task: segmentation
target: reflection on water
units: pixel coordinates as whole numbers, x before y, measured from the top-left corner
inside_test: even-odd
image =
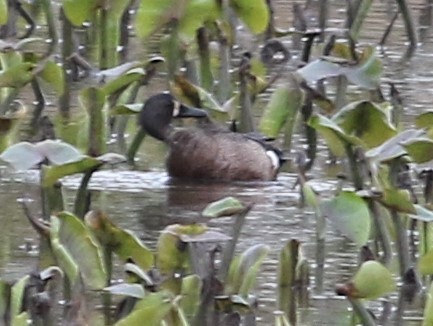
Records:
[[[121,226],[134,231],[144,241],[152,247],[159,232],[168,224],[190,222],[200,219],[200,211],[210,202],[226,196],[235,196],[245,202],[254,204],[240,238],[238,250],[243,250],[254,244],[265,243],[271,247],[271,252],[262,269],[257,294],[259,298],[259,325],[271,325],[273,318],[272,314],[276,305],[276,268],[278,253],[286,240],[297,239],[302,243],[305,255],[311,264],[312,272],[310,306],[299,310],[299,321],[301,325],[348,325],[350,318],[347,301],[334,295],[335,284],[346,281],[356,269],[357,250],[352,243],[328,228],[326,235],[326,257],[323,293],[315,294],[314,263],[316,248],[314,215],[308,210],[302,210],[297,207],[298,199],[297,189],[292,189],[296,177],[288,173],[281,174],[276,182],[237,184],[180,184],[170,182],[162,167],[164,147],[150,141],[145,145],[140,157],[150,171],[107,170],[95,173],[90,185],[95,194],[94,206],[106,207],[111,218]],[[38,198],[38,174],[34,172],[12,175],[8,171],[0,170],[0,222],[2,226],[2,235],[0,239],[0,275],[7,279],[16,279],[36,268],[35,256],[29,248],[37,242],[37,236],[27,223],[17,200],[24,197]],[[405,104],[406,124],[411,125],[414,117],[422,110],[430,109],[433,101],[433,72],[429,68],[432,62],[433,44],[430,39],[418,49],[411,61],[402,64],[401,60],[406,40],[402,20],[398,20],[382,53],[386,67],[384,81],[393,81],[401,93]],[[383,35],[389,16],[386,9],[394,6],[395,1],[373,1],[373,11],[369,14],[366,26],[361,35],[362,41],[377,43]],[[390,312],[387,325],[396,325],[398,297],[394,296],[382,302],[375,302],[372,306],[376,315],[385,318],[384,313]],[[344,25],[346,1],[329,1],[331,6],[330,32],[340,31]],[[328,196],[335,186],[334,181],[326,181],[327,170],[323,169],[323,161],[319,163],[311,173],[321,179],[313,185],[322,195]],[[285,28],[290,27],[292,19],[291,2],[286,0],[276,0],[278,26]],[[420,300],[416,300],[405,312],[401,325],[418,325],[422,312]],[[79,182],[78,176],[64,179],[65,196],[70,202]],[[232,225],[229,217],[210,222],[211,226],[227,232]],[[410,1],[414,14],[418,15],[422,9],[421,5],[425,1]],[[31,204],[35,212],[39,211],[38,202]]]

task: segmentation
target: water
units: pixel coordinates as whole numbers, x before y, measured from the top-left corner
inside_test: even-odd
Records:
[[[238,253],[252,245],[262,243],[269,245],[271,250],[259,276],[256,294],[259,300],[258,325],[272,325],[273,313],[276,308],[276,268],[279,251],[287,240],[296,239],[301,242],[305,256],[311,264],[311,281],[308,307],[299,308],[299,325],[348,325],[351,316],[348,301],[334,294],[335,284],[347,281],[357,269],[358,250],[355,246],[328,226],[326,233],[326,259],[323,292],[318,295],[315,290],[315,257],[316,253],[315,218],[311,210],[298,208],[299,195],[297,188],[293,189],[296,178],[294,174],[287,172],[282,173],[276,182],[232,184],[171,184],[163,168],[164,146],[148,139],[140,154],[139,171],[123,167],[96,172],[89,186],[94,192],[94,207],[104,207],[111,218],[120,226],[132,230],[150,247],[154,247],[157,236],[167,224],[197,221],[200,217],[199,212],[210,202],[228,196],[234,196],[246,203],[253,203],[254,207],[249,214],[237,248]],[[36,263],[34,246],[38,244],[38,238],[23,214],[19,200],[28,197],[37,200],[31,204],[33,212],[38,213],[38,172],[32,171],[22,174],[14,174],[3,168],[0,172],[0,222],[3,227],[3,235],[0,239],[0,275],[7,280],[17,279],[35,269]],[[417,51],[411,61],[401,62],[405,39],[402,21],[398,20],[382,54],[386,67],[383,81],[393,81],[400,91],[405,105],[405,125],[413,125],[413,117],[429,108],[433,97],[433,72],[425,67],[431,67],[433,44],[430,37]],[[386,26],[388,1],[373,3],[373,10],[369,16],[361,37],[363,43],[378,43]],[[323,196],[329,196],[335,188],[335,170],[325,165],[326,151],[322,148],[317,165],[310,174],[315,178],[314,187]],[[370,305],[376,315],[381,316],[391,310],[387,325],[396,325],[398,297],[394,294],[387,299],[374,301]],[[331,7],[330,29],[338,30],[343,27],[345,14],[343,10],[345,1],[330,1]],[[422,303],[419,297],[403,314],[404,325],[419,325],[422,314]],[[289,27],[292,21],[291,1],[275,1],[278,12],[277,22],[280,27]],[[70,204],[81,179],[77,176],[65,178],[63,182],[66,197]],[[232,221],[228,217],[209,222],[210,226],[229,232]],[[422,9],[422,1],[410,1],[414,13],[417,17]],[[302,139],[295,143],[295,149],[302,146]],[[397,270],[395,262],[393,266],[397,276]],[[291,39],[284,39],[289,45]]]

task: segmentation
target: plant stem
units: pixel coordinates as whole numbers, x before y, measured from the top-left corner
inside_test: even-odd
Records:
[[[374,0],[362,0],[356,14],[356,16],[350,28],[350,37],[355,41],[357,41],[362,24],[370,8],[373,1]]]
[[[74,214],[78,217],[82,219],[83,219],[85,215],[89,208],[89,196],[88,185],[90,181],[92,174],[100,167],[96,167],[86,172],[83,176],[80,185],[79,189],[77,191],[74,204]]]
[[[70,114],[70,94],[71,74],[67,72],[71,69],[71,62],[69,59],[73,52],[72,26],[71,24],[65,15],[62,8],[60,15],[62,19],[62,40],[63,38],[62,47],[63,76],[64,78],[64,90],[63,94],[59,97],[59,113],[65,123],[69,122]]]
[[[409,40],[411,49],[415,49],[417,46],[417,39],[415,27],[410,10],[405,0],[396,0],[402,14],[404,21],[406,30]]]
[[[135,135],[133,140],[130,145],[127,154],[127,161],[130,165],[134,165],[134,160],[137,152],[143,140],[146,135],[146,133],[142,128],[138,128],[136,135]]]
[[[349,302],[351,303],[355,313],[357,314],[360,319],[363,326],[376,326],[376,323],[373,318],[369,311],[368,311],[359,299],[356,299],[348,297]]]
[[[55,24],[54,15],[52,5],[52,1],[50,0],[42,0],[40,1],[43,11],[44,11],[46,16],[48,29],[48,33],[50,38],[51,39],[50,44],[48,51],[43,57],[47,57],[54,53],[57,45],[58,43],[58,39],[57,28]]]
[[[200,76],[201,86],[208,91],[212,89],[213,83],[213,79],[211,69],[210,55],[209,48],[209,38],[207,29],[205,27],[201,27],[197,33],[197,39],[199,51],[200,63]]]
[[[395,209],[391,209],[391,216],[395,227],[396,233],[396,244],[398,253],[400,269],[400,274],[402,278],[408,269],[410,261],[409,256],[409,250],[408,239],[407,235],[406,228],[399,213]]]
[[[353,182],[354,186],[357,191],[363,189],[363,182],[362,178],[360,174],[359,168],[355,154],[351,144],[345,142],[345,148],[346,154],[348,158]]]
[[[372,199],[369,199],[368,202],[369,210],[373,218],[375,226],[376,235],[382,246],[383,254],[381,261],[387,267],[392,258],[392,250],[390,237],[387,228],[386,224],[379,212],[379,209],[376,202]]]

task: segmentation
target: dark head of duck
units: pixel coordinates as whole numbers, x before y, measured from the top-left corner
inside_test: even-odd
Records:
[[[139,115],[139,125],[151,136],[168,144],[170,149],[167,158],[166,164],[169,175],[174,178],[191,179],[206,179],[226,181],[274,180],[283,162],[282,152],[255,136],[237,133],[221,128],[210,122],[208,115],[204,110],[189,107],[175,100],[170,94],[162,93],[150,97],[145,103]],[[172,118],[196,118],[208,123],[199,124],[198,128],[185,128],[175,129],[171,124]]]

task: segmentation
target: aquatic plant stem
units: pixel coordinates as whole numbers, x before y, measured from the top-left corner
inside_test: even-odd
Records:
[[[363,22],[366,17],[369,10],[373,1],[374,0],[362,0],[358,9],[356,13],[356,16],[350,28],[349,33],[351,38],[355,41],[357,41]]]
[[[220,60],[218,88],[218,92],[217,97],[220,103],[225,103],[229,99],[231,91],[230,78],[230,46],[228,37],[226,33],[222,27],[219,27],[218,30],[219,52],[220,56]],[[230,22],[230,10],[228,0],[222,0],[221,3],[223,14],[223,22]]]
[[[376,235],[381,245],[383,251],[383,255],[380,260],[385,266],[388,266],[392,258],[392,249],[390,237],[387,228],[385,221],[379,213],[379,209],[376,202],[372,199],[368,199],[368,205],[370,213],[373,218],[373,223],[374,221],[375,227]]]
[[[236,215],[234,224],[232,229],[231,240],[227,244],[224,250],[221,261],[221,266],[219,272],[219,279],[223,282],[225,282],[228,275],[229,268],[234,255],[235,248],[240,235],[241,230],[245,221],[247,215],[253,206],[254,205],[248,205],[240,214]]]
[[[395,227],[396,233],[396,243],[399,260],[400,272],[401,277],[403,278],[407,269],[408,271],[410,261],[409,256],[409,248],[408,239],[407,235],[406,228],[402,220],[401,215],[394,209],[390,209],[391,215]]]
[[[86,172],[83,176],[80,185],[80,187],[78,188],[74,203],[74,214],[81,219],[83,219],[88,210],[89,206],[89,196],[88,185],[90,181],[92,175],[99,167],[100,166],[97,167],[92,169]]]
[[[197,33],[197,37],[198,49],[200,60],[200,75],[201,87],[209,91],[212,89],[213,83],[213,79],[212,75],[211,68],[209,45],[209,39],[208,32],[206,27],[201,27]]]
[[[354,186],[357,191],[363,189],[363,182],[362,178],[360,174],[359,168],[355,154],[351,144],[345,142],[345,148],[346,154],[348,158],[350,168],[352,177],[352,180],[354,184]]]
[[[61,48],[62,52],[63,72],[64,84],[64,89],[63,93],[59,98],[59,113],[62,118],[66,123],[69,122],[70,114],[70,85],[72,81],[71,74],[67,72],[71,69],[71,62],[69,59],[73,52],[72,26],[71,24],[65,15],[62,8],[60,13],[62,20],[62,38],[63,40]]]
[[[58,43],[59,37],[58,39],[57,28],[55,22],[53,10],[52,5],[52,1],[50,0],[40,0],[41,7],[44,12],[46,16],[47,21],[48,33],[51,40],[49,46],[48,50],[44,57],[48,57],[54,53]]]
[[[376,323],[373,318],[369,311],[366,309],[361,300],[348,297],[347,298],[348,300],[351,304],[353,308],[355,313],[357,314],[360,319],[363,326],[376,326]]]
[[[417,46],[417,37],[415,27],[410,10],[405,0],[396,0],[403,17],[408,38],[410,43],[410,48],[414,50]]]
[[[146,132],[141,128],[139,128],[133,140],[130,145],[126,157],[127,155],[127,160],[128,164],[133,165],[134,165],[135,157],[138,150],[142,142],[146,135]]]

